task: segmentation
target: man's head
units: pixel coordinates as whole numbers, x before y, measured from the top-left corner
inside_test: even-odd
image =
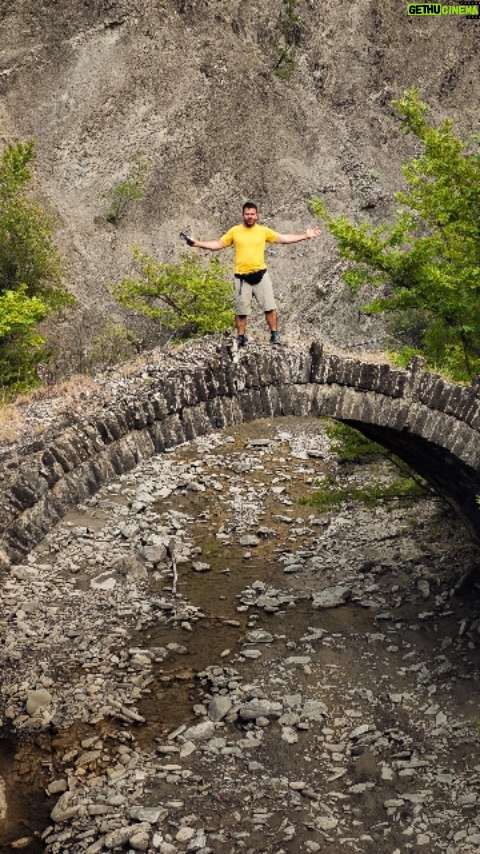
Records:
[[[244,224],[248,227],[252,227],[256,223],[258,219],[258,212],[257,207],[255,203],[250,201],[244,203],[242,210]]]

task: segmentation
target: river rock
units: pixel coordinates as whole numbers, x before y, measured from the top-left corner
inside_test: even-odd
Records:
[[[341,585],[340,585],[315,593],[312,598],[313,607],[323,609],[335,608],[344,604],[351,598],[352,592],[351,588]]]
[[[226,716],[232,707],[232,701],[228,696],[218,695],[213,698],[208,707],[208,716],[212,722],[219,722]]]
[[[69,792],[65,792],[59,799],[53,808],[50,814],[51,817],[54,822],[58,823],[68,821],[85,809],[79,804],[72,804],[73,793]]]
[[[51,693],[43,688],[41,689],[28,691],[26,703],[26,711],[28,715],[33,716],[41,709],[51,704],[53,699]]]
[[[267,700],[268,699],[256,699],[241,705],[238,711],[238,717],[242,720],[247,721],[259,718],[274,719],[280,717],[283,711],[283,707],[281,703]]]
[[[196,725],[194,725],[188,728],[183,732],[182,737],[193,742],[206,740],[212,737],[215,731],[215,723],[211,720],[206,720]]]

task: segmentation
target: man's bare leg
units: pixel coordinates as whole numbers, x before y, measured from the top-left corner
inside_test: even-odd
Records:
[[[277,331],[278,323],[278,314],[276,309],[265,312],[265,319],[269,328],[271,332]]]
[[[245,335],[247,322],[247,316],[237,315],[235,319],[236,323],[236,327],[237,335]]]
[[[237,346],[241,348],[245,347],[247,338],[246,340],[245,334],[247,322],[247,316],[243,315],[236,315],[235,322],[236,320],[237,342]]]

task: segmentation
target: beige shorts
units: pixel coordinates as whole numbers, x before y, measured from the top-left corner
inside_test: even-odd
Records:
[[[268,271],[266,271],[260,283],[256,285],[250,285],[243,279],[234,278],[234,310],[236,315],[242,316],[246,316],[250,315],[251,311],[252,298],[255,298],[261,310],[267,312],[277,309],[273,293],[273,285]]]

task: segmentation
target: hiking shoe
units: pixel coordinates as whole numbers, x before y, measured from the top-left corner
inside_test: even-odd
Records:
[[[238,348],[242,348],[246,346],[247,340],[245,335],[238,335],[237,338],[237,344]]]
[[[280,344],[280,333],[277,331],[272,331],[271,334],[270,340],[272,344]]]

